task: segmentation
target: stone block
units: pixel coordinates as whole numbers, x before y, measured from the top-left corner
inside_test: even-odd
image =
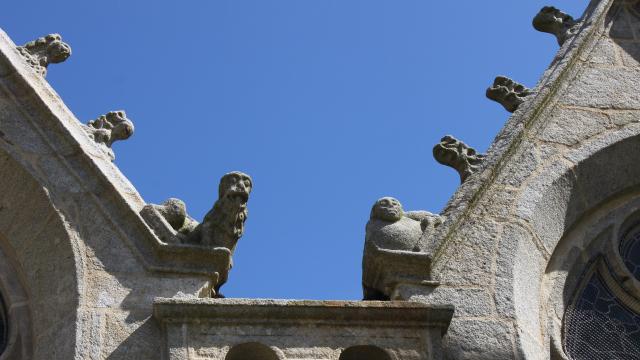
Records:
[[[629,91],[640,81],[640,69],[634,68],[601,68],[585,67],[571,83],[566,93],[562,98],[562,103],[568,105],[606,109],[640,109],[640,92]]]
[[[490,220],[471,215],[460,229],[455,238],[449,243],[443,256],[434,263],[432,272],[434,279],[439,281],[444,285],[469,285],[484,286],[490,284],[493,278],[493,272],[492,265],[495,254],[497,238],[500,228],[498,224]]]
[[[418,302],[435,305],[441,305],[452,304],[455,308],[455,315],[458,317],[486,317],[495,314],[492,297],[488,290],[484,288],[460,288],[441,286],[430,288],[415,288],[416,291],[406,299],[413,302]]]
[[[610,123],[609,119],[605,113],[572,108],[556,108],[548,122],[545,125],[545,127],[537,137],[543,141],[571,146],[575,145],[606,130]]]
[[[449,330],[444,339],[443,344],[445,348],[446,359],[457,360],[512,360],[516,358],[513,352],[514,333],[510,323],[488,319],[471,319],[457,318],[453,320]]]

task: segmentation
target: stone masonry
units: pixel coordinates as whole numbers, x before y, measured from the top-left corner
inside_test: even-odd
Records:
[[[0,236],[0,359],[223,359],[227,360],[472,359],[585,359],[600,352],[608,359],[619,359],[623,350],[631,359],[640,349],[627,340],[622,322],[611,320],[610,332],[585,343],[582,335],[579,300],[594,285],[586,280],[598,278],[610,293],[607,299],[629,318],[640,318],[640,272],[633,267],[636,241],[640,242],[640,28],[640,0],[591,0],[581,18],[548,6],[532,16],[534,26],[562,46],[537,85],[530,89],[500,76],[487,94],[513,113],[485,155],[448,135],[434,151],[436,160],[459,171],[462,182],[440,215],[421,211],[404,212],[398,200],[386,196],[375,204],[367,231],[364,263],[365,301],[304,301],[214,298],[232,269],[233,251],[243,232],[252,180],[238,171],[222,176],[220,196],[201,225],[187,215],[185,203],[173,198],[161,205],[147,204],[113,162],[111,143],[133,135],[133,124],[122,111],[98,110],[104,115],[86,125],[75,117],[43,77],[71,55],[71,48],[55,33],[18,47],[0,30]]]

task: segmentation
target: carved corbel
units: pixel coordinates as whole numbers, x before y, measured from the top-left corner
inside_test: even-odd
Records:
[[[433,149],[433,157],[441,164],[454,168],[460,174],[461,183],[465,181],[468,177],[479,169],[486,155],[478,153],[475,149],[470,147],[463,142],[449,135],[447,135],[441,139],[440,143],[436,144]]]
[[[125,140],[132,136],[134,132],[134,126],[132,121],[127,118],[125,112],[121,110],[119,111],[113,111],[101,116],[97,119],[89,121],[85,129],[91,138],[97,143],[103,146],[103,147],[112,160],[115,160],[115,155],[111,147],[114,142],[121,140]]]
[[[532,22],[533,26],[536,30],[555,35],[560,46],[562,46],[566,40],[575,34],[577,21],[572,18],[571,16],[552,6],[547,6],[542,8],[538,14],[534,18]]]
[[[508,111],[514,113],[520,105],[524,102],[526,97],[532,94],[531,90],[520,84],[504,76],[496,77],[492,86],[487,89],[486,93],[486,97],[499,103]]]
[[[46,76],[48,64],[59,63],[65,61],[71,54],[71,49],[69,45],[63,42],[61,36],[58,34],[49,34],[27,43],[22,46],[18,46],[17,49],[31,67],[37,72],[43,76]]]

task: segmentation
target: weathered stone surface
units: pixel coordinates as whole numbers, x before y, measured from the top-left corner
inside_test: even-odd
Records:
[[[513,348],[514,334],[510,324],[501,321],[486,319],[466,319],[462,318],[453,320],[447,335],[445,336],[444,343],[447,359],[464,360],[512,360],[517,357],[513,352]]]
[[[619,64],[619,54],[626,52],[622,50],[625,46],[617,44],[611,39],[603,35],[599,40],[591,52],[591,53],[584,55],[584,60],[591,64],[598,65],[604,65],[613,66]]]
[[[588,67],[583,69],[575,81],[572,82],[567,93],[563,96],[562,101],[563,104],[589,108],[604,109],[640,109],[640,93],[628,90],[640,81],[640,69],[636,68],[594,68]]]
[[[533,18],[533,25],[536,30],[552,34],[557,38],[558,43],[562,46],[567,39],[575,33],[576,29],[575,30],[576,21],[569,15],[554,7],[548,6],[542,8],[538,14]]]
[[[607,15],[606,23],[609,24],[609,30],[608,35],[612,38],[618,40],[628,40],[633,39],[634,36],[631,24],[631,17],[625,5],[619,2],[612,6],[611,9]]]
[[[539,139],[549,142],[557,143],[569,146],[575,145],[606,130],[611,124],[608,117],[605,113],[599,111],[570,108],[559,108],[554,113],[552,118],[539,135]]]
[[[474,173],[478,171],[486,155],[478,153],[475,149],[470,147],[463,142],[449,135],[442,137],[440,142],[433,147],[433,157],[441,164],[454,168],[460,175],[461,182],[463,182]]]
[[[454,287],[439,286],[429,289],[414,288],[417,290],[412,294],[404,293],[409,296],[404,300],[434,305],[442,304],[443,305],[454,303],[456,304],[455,311],[456,317],[484,317],[491,316],[495,314],[492,296],[488,290],[484,288],[462,288]]]
[[[69,45],[63,42],[61,36],[58,34],[50,34],[37,39],[17,48],[20,53],[31,67],[37,72],[43,76],[46,75],[49,64],[64,62],[71,54],[71,49]]]
[[[438,263],[433,269],[433,278],[448,286],[485,286],[493,282],[493,259],[495,255],[498,236],[501,226],[493,220],[470,217],[457,234],[453,242],[447,250],[447,262]]]
[[[521,84],[514,81],[513,80],[503,76],[499,76],[495,78],[493,85],[486,90],[486,97],[501,104],[508,112],[515,112],[518,108],[525,100],[526,97],[532,94],[531,90]]]

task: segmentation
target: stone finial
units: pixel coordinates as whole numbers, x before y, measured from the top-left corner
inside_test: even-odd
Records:
[[[126,113],[121,110],[119,111],[113,111],[101,116],[97,119],[89,121],[87,127],[84,128],[94,140],[96,142],[105,146],[109,155],[112,159],[116,159],[111,147],[114,142],[121,140],[125,140],[132,136],[134,132],[134,126],[132,121],[126,117]]]
[[[61,36],[58,34],[49,34],[27,43],[25,45],[16,47],[18,50],[33,69],[44,77],[46,75],[48,65],[54,63],[59,63],[65,61],[71,54],[71,49],[69,45],[63,42]]]
[[[454,168],[460,175],[461,182],[464,182],[469,176],[477,171],[485,157],[485,155],[476,152],[476,150],[470,147],[463,142],[458,140],[452,136],[448,135],[441,139],[440,143],[434,146],[433,151],[434,158],[441,164]]]
[[[513,113],[524,102],[526,97],[532,94],[531,90],[520,84],[504,76],[496,77],[492,86],[487,89],[486,93],[486,97],[501,104],[508,111]]]
[[[577,23],[571,16],[554,7],[547,6],[542,8],[538,14],[534,18],[532,23],[534,28],[539,31],[555,35],[560,46],[562,46],[565,41],[575,33],[575,26]]]
[[[388,300],[392,297],[393,289],[399,282],[420,282],[428,279],[431,257],[422,250],[421,240],[423,233],[429,229],[438,226],[442,221],[441,217],[425,211],[417,211],[405,212],[401,204],[397,199],[390,197],[383,197],[376,201],[372,208],[369,221],[366,226],[365,245],[362,264],[363,270],[362,280],[364,300]]]

